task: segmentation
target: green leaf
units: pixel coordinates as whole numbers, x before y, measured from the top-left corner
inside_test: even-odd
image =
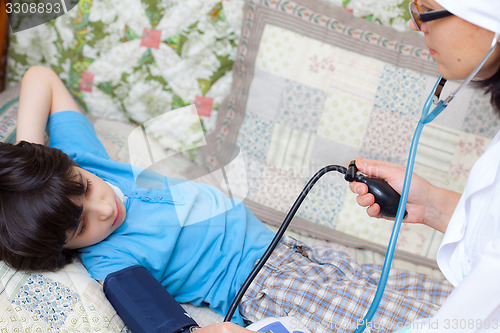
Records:
[[[189,103],[184,100],[179,96],[175,94],[173,96],[172,105],[172,109],[175,109],[183,107],[188,105],[191,103]]]
[[[97,84],[97,88],[103,92],[107,95],[111,97],[115,97],[114,91],[113,93],[114,88],[111,83],[111,81],[105,81],[107,82],[102,82]]]
[[[148,48],[144,55],[143,55],[139,61],[139,64],[141,67],[145,65],[154,65],[156,64],[151,49]]]
[[[180,33],[173,36],[169,37],[165,40],[165,43],[173,49],[180,57],[182,53],[182,48],[184,44],[188,39],[186,35]]]
[[[123,42],[125,42],[137,39],[138,37],[138,35],[127,25],[126,24],[124,34],[121,40]]]

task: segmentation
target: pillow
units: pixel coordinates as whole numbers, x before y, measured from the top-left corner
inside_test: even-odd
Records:
[[[413,32],[402,32],[353,17],[351,13],[317,0],[272,1],[264,0],[249,0],[244,8],[242,32],[234,67],[231,93],[220,108],[215,131],[209,137],[221,147],[239,146],[245,155],[249,191],[245,201],[258,217],[269,223],[279,224],[309,178],[320,168],[329,164],[347,165],[355,157],[365,157],[405,164],[414,128],[418,121],[423,103],[438,76],[436,68],[420,34]],[[444,113],[426,127],[420,141],[415,171],[440,186],[459,191],[464,187],[469,169],[499,128],[499,121],[483,122],[486,117],[493,119],[487,98],[479,91],[468,88],[457,96]],[[363,208],[359,207],[342,176],[332,173],[320,180],[299,209],[291,228],[299,231],[345,244],[384,251],[391,232],[393,223],[369,218]],[[441,238],[441,234],[421,225],[404,225],[399,237],[398,256],[431,265]],[[445,97],[457,84],[449,81],[443,92]],[[220,150],[208,157],[212,160],[225,151]]]
[[[55,273],[44,272],[30,274],[16,271],[10,268],[4,263],[0,261],[0,330],[7,332],[66,332],[103,330],[113,332],[128,332],[128,330],[105,297],[101,287],[97,281],[91,279],[84,267],[79,263],[74,263]]]

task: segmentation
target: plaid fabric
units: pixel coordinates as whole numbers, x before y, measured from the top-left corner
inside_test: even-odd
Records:
[[[347,254],[325,246],[311,247],[289,237],[285,236],[244,296],[240,306],[240,312],[247,320],[254,321],[267,317],[292,316],[302,321],[312,333],[333,332],[353,332],[362,321],[374,297],[381,272],[381,265],[361,265],[349,258]],[[445,280],[429,277],[423,274],[402,270],[392,269],[379,308],[371,322],[367,324],[366,332],[391,332],[418,318],[429,317],[434,313],[452,290],[452,286]]]

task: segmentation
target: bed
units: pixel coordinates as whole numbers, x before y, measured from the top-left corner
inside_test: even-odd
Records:
[[[138,126],[169,112],[188,105],[196,105],[203,135],[210,149],[195,157],[212,166],[228,146],[239,146],[246,167],[245,202],[260,219],[275,229],[310,176],[327,163],[345,165],[353,158],[363,156],[404,164],[412,135],[426,93],[437,78],[437,72],[421,36],[405,29],[407,1],[335,0],[223,0],[161,1],[119,0],[82,0],[72,10],[52,21],[28,30],[11,33],[4,15],[0,28],[2,39],[2,82],[5,88],[0,97],[0,134],[3,141],[13,142],[20,80],[25,70],[33,65],[45,65],[56,71],[91,118],[101,139],[111,156],[122,161],[130,161],[128,137]],[[129,331],[104,296],[100,285],[89,276],[81,263],[76,262],[57,272],[18,272],[0,262],[0,331],[101,331],[124,332]],[[438,185],[458,191],[463,189],[471,166],[483,151],[500,126],[496,120],[486,124],[480,120],[491,113],[488,100],[477,91],[467,88],[437,121],[424,129],[415,170]],[[321,182],[306,201],[292,224],[290,234],[311,244],[324,243],[347,252],[361,262],[381,263],[392,226],[390,222],[369,219],[339,176],[330,176]],[[394,265],[440,277],[434,258],[441,237],[438,233],[420,226],[403,226],[399,240]],[[222,317],[210,310],[183,304],[201,325],[222,321]],[[184,133],[199,134],[200,127],[187,126]],[[193,144],[182,143],[175,148],[182,151],[191,149]]]

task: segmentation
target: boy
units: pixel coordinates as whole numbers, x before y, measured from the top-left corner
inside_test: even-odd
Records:
[[[2,145],[0,156],[0,231],[10,246],[1,245],[1,258],[14,267],[25,269],[57,269],[72,259],[76,250],[92,277],[102,282],[109,273],[137,264],[144,266],[179,302],[188,302],[197,305],[207,304],[219,314],[226,313],[234,297],[256,262],[261,257],[274,235],[240,201],[235,207],[228,198],[211,186],[189,182],[175,184],[176,195],[172,196],[172,179],[165,178],[166,190],[140,188],[135,182],[131,165],[112,161],[96,136],[91,124],[83,114],[55,73],[44,67],[33,67],[23,77],[19,107],[17,141],[26,141],[16,145]],[[248,290],[233,321],[243,325],[243,317],[251,321],[265,317],[290,315],[299,318],[312,332],[352,331],[363,316],[375,291],[380,269],[369,265],[359,265],[342,253],[326,247],[314,249],[286,236]],[[396,270],[392,275],[379,311],[374,319],[382,331],[393,330],[396,326],[419,317],[428,317],[449,292],[449,285],[443,281]],[[17,200],[35,208],[13,211],[15,203],[4,201],[13,192],[18,192]],[[49,135],[51,148],[28,143],[43,144],[45,126]],[[43,250],[46,234],[50,234],[50,250]],[[13,169],[20,170],[13,180]]]

